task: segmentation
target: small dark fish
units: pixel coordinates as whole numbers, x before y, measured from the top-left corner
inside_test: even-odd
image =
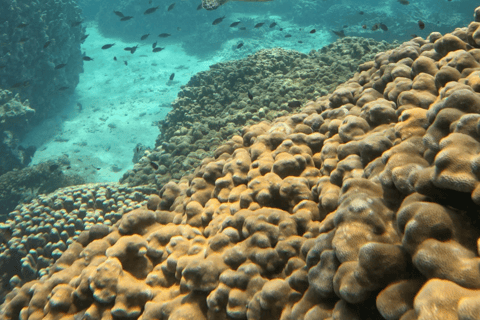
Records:
[[[419,28],[422,30],[425,28],[425,25],[423,21],[419,20],[418,23]]]
[[[299,42],[300,44],[304,42],[300,40],[298,40],[298,44]]]
[[[90,34],[87,34],[81,37],[81,39],[82,41],[86,39],[89,35]]]
[[[75,27],[80,25],[84,20],[80,20],[82,21],[75,21],[71,23],[71,27]]]
[[[274,22],[270,24],[269,27],[270,28],[272,28],[276,26],[277,24],[278,23]]]
[[[279,31],[283,31],[283,28],[280,28]]]
[[[18,29],[24,28],[30,24],[27,23],[21,23],[15,27],[18,28],[20,28]]]
[[[308,33],[312,34],[316,32],[316,29],[313,29]]]
[[[341,38],[345,37],[345,35],[344,30],[339,31],[331,30],[332,32],[333,33],[337,36]]]
[[[82,59],[85,61],[93,61],[94,59],[88,56],[84,56]]]
[[[212,24],[212,25],[216,25],[222,22],[226,17],[227,16],[223,16],[223,17],[218,18],[213,21]]]
[[[54,69],[56,69],[56,70],[64,68],[67,64],[63,63],[62,64],[56,65]]]
[[[115,55],[113,59],[116,61],[117,61],[117,59]]]
[[[403,5],[408,5],[409,3],[409,1],[405,0],[398,0],[399,3]]]
[[[166,38],[172,35],[168,33],[162,33],[157,36],[161,38]]]
[[[349,26],[347,25],[343,25],[342,28],[347,28]]]
[[[236,21],[238,22],[232,22],[234,23],[230,24],[230,27],[235,27],[241,23],[241,21]]]
[[[239,43],[236,48],[238,49],[242,47],[244,44],[243,43]]]
[[[152,49],[155,49],[157,44],[157,42],[154,42],[152,45]]]
[[[249,91],[251,90],[247,90],[247,95],[250,100],[253,100],[253,96],[251,92]]]
[[[142,40],[143,40],[147,39],[150,34],[146,34],[142,36],[141,39]]]
[[[44,44],[43,49],[44,49],[48,47],[51,43],[51,41],[48,41]]]
[[[53,164],[49,166],[49,170],[52,171],[54,171],[59,168],[59,165],[57,164]]]
[[[66,168],[67,170],[71,168],[71,166],[67,166]]]
[[[173,3],[169,5],[167,11],[170,11],[174,9],[175,5],[175,3]]]
[[[126,51],[130,51],[131,54],[133,54],[136,50],[138,47],[138,45],[134,47],[125,47],[124,50]]]
[[[293,36],[291,34],[287,34],[286,33],[285,38],[289,38]]]
[[[10,89],[13,89],[23,87],[28,87],[30,84],[30,80],[26,80],[26,81],[16,83],[11,86]]]
[[[197,6],[196,10],[201,10],[203,7],[203,3],[201,3]]]
[[[144,15],[150,14],[155,12],[159,7],[158,5],[157,7],[153,7],[148,9],[144,12]]]
[[[124,63],[127,67],[128,66],[128,62],[126,61],[124,61]]]
[[[411,37],[414,38],[418,37],[419,36],[415,34],[411,34]]]
[[[92,165],[90,165],[98,171],[102,169],[100,167],[96,167]]]
[[[120,21],[127,21],[133,18],[133,16],[126,16],[122,18],[121,17]]]
[[[262,23],[258,23],[253,27],[255,28],[259,28],[263,26],[264,25],[263,21]]]
[[[9,87],[11,88],[9,89],[16,89],[22,87],[28,87],[30,85],[30,81],[26,80],[28,81],[19,82],[15,83]]]
[[[362,26],[363,29],[367,29],[367,27],[365,24],[363,25]]]
[[[373,25],[371,29],[373,31],[374,31],[378,30],[379,26],[379,24],[377,23]]]
[[[115,14],[120,17],[122,18],[125,17],[124,14],[119,11],[113,11],[114,13]]]
[[[172,73],[169,78],[170,82],[171,81],[174,79],[175,75],[175,73]]]
[[[64,91],[70,88],[67,86],[63,86],[65,87],[61,87],[57,90],[62,91]]]
[[[363,11],[359,11],[359,14],[362,15],[365,13]]]
[[[166,48],[157,47],[152,50],[154,52],[159,52],[165,49]]]
[[[291,108],[296,108],[301,106],[301,102],[296,100],[295,100],[288,102],[288,106]]]
[[[111,44],[107,44],[101,47],[103,48],[100,49],[106,50],[104,49],[108,49],[115,45],[115,43]]]
[[[152,161],[149,162],[151,167],[155,170],[158,170],[159,167],[158,164]]]
[[[240,27],[239,30],[246,30],[246,27]]]
[[[380,22],[379,27],[384,31],[388,31],[388,28],[385,24],[381,23]]]

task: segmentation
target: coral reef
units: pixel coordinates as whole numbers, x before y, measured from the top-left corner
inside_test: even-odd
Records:
[[[475,22],[448,34],[432,33],[425,39],[417,37],[362,64],[354,76],[329,94],[307,103],[299,112],[249,126],[216,149],[213,157],[203,159],[193,174],[165,184],[158,195],[151,195],[145,204],[127,213],[115,225],[94,227],[81,232],[51,268],[49,274],[13,289],[0,309],[2,319],[226,319],[402,319],[477,319],[480,310],[479,225],[476,215],[480,201],[479,151],[480,145],[480,7],[475,10]]]
[[[146,156],[124,175],[120,182],[132,185],[155,183],[158,189],[172,179],[179,179],[184,175],[192,172],[204,157],[213,155],[215,149],[234,135],[240,133],[242,126],[265,120],[270,120],[298,109],[300,105],[308,100],[329,93],[339,84],[345,81],[354,74],[359,64],[372,59],[376,53],[398,46],[362,38],[346,37],[308,55],[297,52],[280,49],[263,50],[242,60],[216,64],[206,71],[193,76],[189,83],[181,89],[176,100],[172,104],[173,109],[159,125],[161,133],[157,138],[155,150],[146,152]],[[150,165],[150,161],[159,162],[159,168],[155,170]],[[252,99],[247,96],[250,91]]]
[[[46,275],[55,261],[59,258],[66,248],[76,240],[81,232],[92,228],[98,232],[108,233],[108,227],[114,224],[126,213],[147,203],[146,195],[155,191],[151,189],[138,187],[132,188],[114,183],[99,183],[66,187],[48,195],[39,195],[29,203],[20,205],[8,215],[8,220],[0,225],[0,229],[4,235],[0,240],[0,268],[2,272],[0,279],[2,285],[0,297],[3,297],[6,290],[10,285],[23,283]],[[37,175],[35,179],[41,179]]]
[[[10,171],[0,176],[0,221],[20,203],[29,202],[39,194],[46,194],[55,191],[56,189],[72,185],[81,184],[85,183],[84,179],[77,174],[68,172],[68,167],[70,163],[66,155],[54,160],[50,160],[40,164]]]
[[[35,195],[34,189],[50,193],[52,186],[65,186],[67,181],[64,176],[54,178],[47,168],[54,163],[20,171],[11,171],[27,167],[35,151],[34,146],[24,148],[18,144],[31,126],[64,106],[68,99],[65,93],[72,92],[79,80],[79,75],[83,70],[83,63],[80,45],[85,34],[85,30],[82,26],[81,10],[73,0],[31,1],[22,0],[16,1],[0,0],[0,19],[1,23],[0,44],[0,196],[0,217],[12,210],[19,201],[24,201]]]
[[[81,24],[81,10],[74,0],[31,1],[27,0],[12,1],[8,0],[0,0],[0,19],[1,23],[0,44],[0,87],[14,91],[21,94],[22,99],[28,99],[31,107],[35,110],[35,116],[31,121],[38,121],[64,105],[67,100],[65,92],[72,92],[79,80],[79,75],[83,70],[83,61],[80,47],[85,31]],[[64,68],[54,69],[61,64],[67,64]]]
[[[29,121],[35,113],[35,109],[30,108],[28,100],[22,102],[18,94],[14,96],[12,92],[8,90],[0,90],[0,172],[0,176],[5,173],[13,169],[23,168],[29,164],[35,150],[34,148],[27,149],[19,148],[18,144],[21,138],[26,131],[29,125]]]
[[[214,10],[216,9],[222,5],[230,1],[242,1],[259,2],[272,1],[270,0],[202,0],[202,5],[204,9],[209,10]]]

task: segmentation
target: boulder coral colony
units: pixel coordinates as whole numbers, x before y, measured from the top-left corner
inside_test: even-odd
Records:
[[[242,60],[213,65],[210,70],[197,74],[181,90],[172,105],[173,109],[164,120],[159,123],[161,134],[156,141],[156,148],[147,152],[147,157],[142,158],[146,148],[135,147],[134,168],[126,173],[120,181],[130,186],[155,185],[158,190],[172,179],[176,180],[193,171],[204,157],[213,155],[213,151],[224,141],[239,133],[244,125],[258,122],[262,119],[271,120],[292,110],[286,102],[293,101],[305,102],[317,96],[333,92],[336,86],[350,78],[356,70],[359,64],[373,59],[376,53],[396,47],[398,43],[389,44],[359,37],[345,37],[317,51],[313,50],[307,55],[298,52],[279,49],[263,50]],[[4,89],[0,94],[5,99],[0,99],[0,128],[6,137],[0,144],[0,217],[14,210],[18,203],[27,202],[38,194],[50,193],[61,187],[84,183],[84,177],[67,169],[71,162],[66,155],[42,164],[25,167],[29,162],[28,149],[23,151],[17,148],[21,136],[28,127],[30,108],[19,101],[20,97]],[[251,101],[245,94],[236,93],[251,90],[255,96]],[[150,160],[160,163],[158,170],[153,170]]]
[[[159,123],[160,134],[155,143],[156,148],[149,151],[147,157],[136,163],[133,169],[126,172],[120,182],[133,186],[153,184],[160,190],[171,179],[179,179],[186,174],[192,173],[204,157],[213,156],[213,151],[223,142],[240,133],[243,126],[259,122],[262,119],[270,120],[289,113],[293,109],[287,104],[298,101],[302,103],[333,91],[337,85],[349,79],[357,69],[358,65],[374,58],[376,53],[397,47],[398,43],[391,44],[358,37],[345,37],[317,51],[313,50],[307,55],[302,53],[277,48],[260,51],[244,59],[211,65],[209,70],[193,76],[189,82],[181,89],[166,118]],[[161,167],[157,170],[152,170],[150,161],[158,162]],[[252,99],[247,98],[247,92],[252,92]]]
[[[115,206],[124,213],[118,222],[93,226],[80,234],[43,277],[13,288],[0,310],[3,319],[370,319],[480,319],[479,225],[476,215],[480,201],[480,8],[475,10],[475,21],[448,34],[432,33],[425,39],[417,37],[393,49],[376,55],[373,61],[361,64],[357,73],[332,93],[307,103],[299,112],[249,126],[216,149],[213,157],[204,159],[193,174],[165,184],[159,193],[145,198],[143,191],[109,189],[98,185],[98,206]],[[72,197],[57,195],[59,206],[69,206],[80,211],[85,197],[84,215],[92,214],[87,205],[95,196],[71,189]],[[121,192],[137,194],[136,202],[127,204]],[[44,214],[39,210],[30,214],[32,220]]]
[[[124,212],[141,205],[147,195],[158,191],[171,180],[177,181],[183,176],[194,171],[203,158],[213,156],[216,148],[242,129],[243,125],[259,122],[260,118],[272,119],[287,114],[289,99],[306,99],[333,91],[338,84],[348,79],[361,63],[373,59],[375,54],[398,45],[377,42],[370,39],[345,37],[318,51],[313,51],[308,55],[279,49],[265,50],[239,61],[215,65],[211,70],[198,74],[183,88],[173,106],[173,110],[162,124],[162,134],[157,141],[158,148],[148,151],[140,151],[144,156],[129,173],[124,181],[130,187],[109,183],[87,185],[62,189],[46,197],[41,196],[11,212],[6,224],[13,237],[10,241],[0,241],[0,262],[1,278],[0,299],[10,287],[49,273],[50,266],[58,259],[72,241],[76,240],[81,231],[87,230],[96,223],[114,225]],[[42,193],[49,193],[48,188],[59,189],[63,183],[72,185],[71,175],[61,174],[61,168],[69,164],[67,157],[62,157],[60,161],[42,164],[10,172],[0,177],[0,190],[4,190],[4,194],[0,194],[0,206],[14,209],[22,195],[29,197],[28,202],[37,195],[28,189],[24,185],[34,185]],[[232,93],[246,91],[245,86],[251,78],[261,78],[254,92],[254,100],[246,102],[247,97],[237,97]],[[221,100],[214,95],[214,86],[227,97]],[[226,74],[228,78],[237,77],[234,86],[221,75]],[[151,167],[150,160],[160,164],[156,171]],[[193,116],[197,112],[202,113],[201,117]],[[217,125],[222,123],[227,130]],[[198,108],[194,100],[200,101]],[[232,74],[232,68],[239,71]],[[225,108],[227,114],[221,112]]]

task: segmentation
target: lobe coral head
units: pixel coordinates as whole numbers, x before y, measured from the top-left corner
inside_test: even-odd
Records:
[[[204,9],[209,10],[214,10],[218,8],[220,6],[226,3],[229,0],[202,0],[202,4]]]
[[[270,0],[202,0],[202,5],[204,9],[209,10],[213,10],[217,9],[220,6],[230,1],[234,1],[253,2],[263,2],[272,1]]]

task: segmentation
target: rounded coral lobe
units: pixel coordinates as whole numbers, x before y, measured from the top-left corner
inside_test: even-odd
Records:
[[[209,10],[214,10],[218,8],[220,6],[227,2],[227,0],[202,0],[202,4],[204,9]]]

